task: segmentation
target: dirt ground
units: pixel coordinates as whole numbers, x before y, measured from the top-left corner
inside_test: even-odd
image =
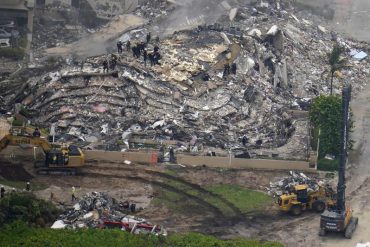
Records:
[[[307,246],[313,239],[306,237],[308,225],[317,237],[318,216],[313,213],[307,212],[300,217],[293,217],[279,212],[273,203],[259,210],[244,214],[230,202],[226,203],[233,215],[226,215],[212,204],[208,203],[202,196],[212,197],[212,199],[225,201],[222,197],[210,194],[204,189],[208,186],[224,184],[235,184],[245,188],[264,191],[271,181],[287,175],[287,171],[237,170],[212,169],[203,167],[193,168],[185,168],[178,166],[169,168],[164,166],[150,167],[140,165],[104,164],[88,164],[79,176],[42,176],[35,174],[31,163],[26,163],[23,168],[35,177],[31,180],[31,184],[44,184],[49,185],[47,189],[34,192],[37,196],[46,200],[50,200],[50,194],[54,193],[54,204],[66,207],[72,206],[71,197],[71,186],[77,187],[77,197],[83,196],[87,192],[95,191],[106,192],[118,200],[123,201],[127,200],[136,203],[138,207],[145,208],[138,215],[147,219],[154,223],[163,225],[171,232],[183,232],[194,231],[216,235],[223,238],[232,238],[236,237],[257,238],[265,240],[275,240],[283,242],[287,246]],[[174,212],[164,206],[151,203],[164,189],[180,195],[186,200],[179,202],[189,206],[184,213]],[[196,191],[196,195],[175,187],[173,183],[179,183]]]

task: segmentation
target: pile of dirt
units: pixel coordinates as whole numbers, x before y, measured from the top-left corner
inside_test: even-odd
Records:
[[[29,180],[33,178],[33,176],[27,172],[21,164],[14,164],[3,162],[1,162],[0,169],[0,176],[5,179],[7,180],[18,181],[24,181]]]

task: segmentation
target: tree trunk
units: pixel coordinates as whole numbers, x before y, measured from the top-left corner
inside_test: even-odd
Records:
[[[336,72],[332,72],[331,75],[330,91],[330,95],[334,94],[333,93],[333,85],[334,73]]]

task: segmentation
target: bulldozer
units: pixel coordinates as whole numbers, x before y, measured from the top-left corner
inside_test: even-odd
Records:
[[[40,147],[43,151],[42,159],[36,158],[36,154],[34,154],[34,166],[38,174],[60,174],[75,175],[79,169],[85,165],[85,158],[84,154],[81,149],[76,146],[72,145],[67,146],[67,145],[52,144],[46,139],[38,135],[36,136],[30,134],[28,129],[24,126],[16,127],[13,126],[10,131],[10,133],[6,134],[0,141],[0,152],[4,149],[9,145],[25,145],[33,147]]]
[[[295,216],[301,215],[303,211],[309,210],[313,210],[317,212],[322,213],[326,208],[334,205],[335,201],[333,200],[334,196],[331,190],[323,186],[319,186],[319,190],[315,191],[309,191],[309,188],[307,184],[302,184],[300,185],[295,185],[293,189],[290,193],[281,195],[278,199],[278,204],[281,211],[290,213]]]
[[[343,233],[344,237],[350,239],[357,227],[358,223],[358,217],[353,217],[353,212],[350,206],[346,203],[345,192],[346,184],[345,177],[345,173],[346,165],[348,158],[349,128],[349,119],[350,113],[349,108],[349,104],[351,96],[351,87],[349,86],[343,88],[342,95],[342,113],[341,146],[340,160],[338,172],[337,197],[336,206],[329,208],[322,213],[320,220],[320,227],[319,236],[325,236],[327,232],[338,232]]]

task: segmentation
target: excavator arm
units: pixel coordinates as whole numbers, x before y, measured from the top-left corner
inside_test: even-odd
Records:
[[[41,147],[45,153],[50,151],[52,148],[51,144],[46,140],[42,138],[29,136],[17,136],[10,134],[6,134],[0,141],[0,152],[4,149],[9,145],[18,145],[27,144],[29,145]]]

